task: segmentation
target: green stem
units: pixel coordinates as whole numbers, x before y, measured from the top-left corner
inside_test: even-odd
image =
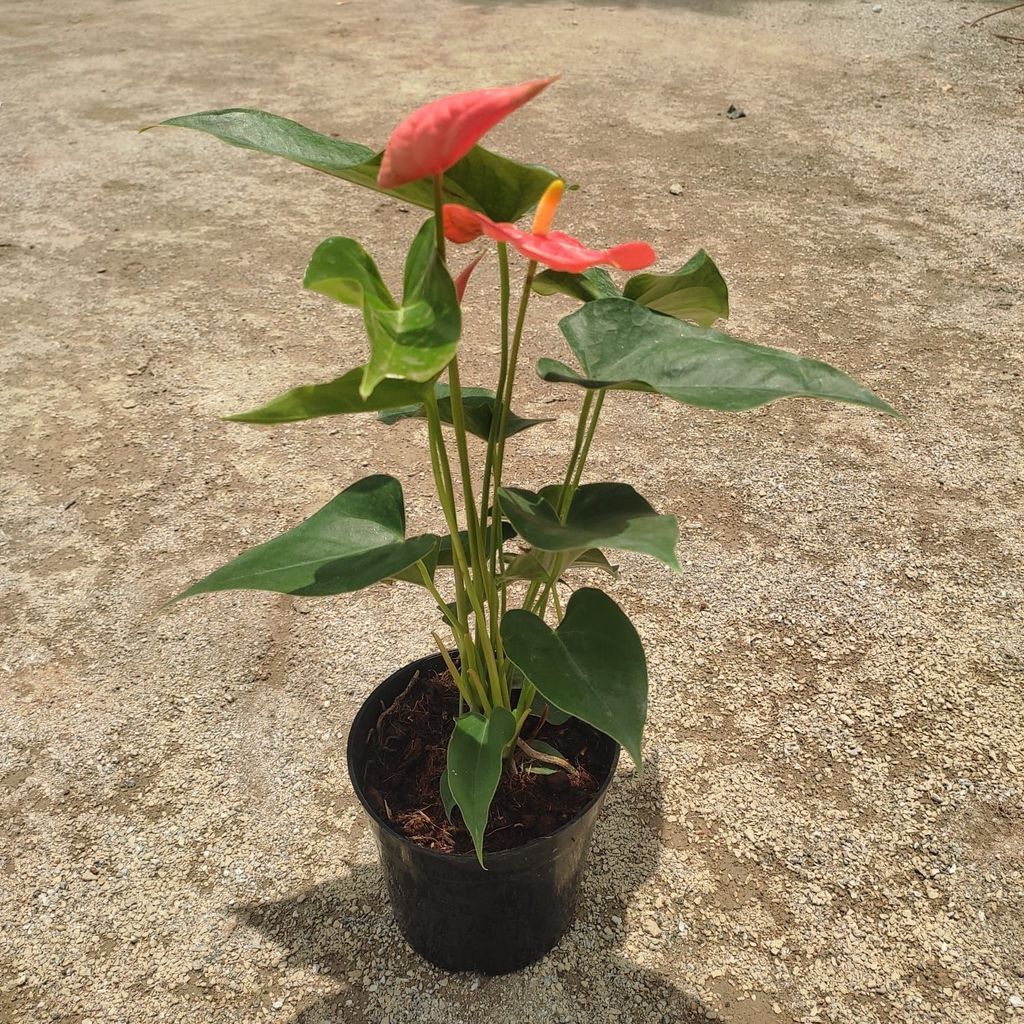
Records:
[[[534,276],[537,268],[537,261],[529,261],[518,308],[515,326],[509,353],[506,377],[503,391],[499,394],[500,404],[500,421],[496,437],[496,448],[493,471],[492,524],[498,529],[495,541],[500,551],[500,527],[502,517],[498,492],[501,486],[508,423],[519,353]],[[501,610],[503,615],[508,592],[504,589],[501,594]]]
[[[424,403],[427,413],[430,456],[436,491],[452,541],[454,567],[454,584],[460,632],[456,636],[462,658],[463,668],[467,669],[474,664],[476,652],[472,644],[468,643],[468,628],[469,612],[464,576],[459,572],[457,552],[462,552],[457,520],[454,511],[454,501],[451,497],[451,476],[446,454],[442,455],[443,449],[443,438],[440,449],[437,442],[440,437],[439,419],[434,391],[430,389]]]
[[[592,409],[591,418],[587,433],[568,495],[566,509],[568,509],[580,483],[594,437],[606,393],[605,389],[600,389]]]
[[[519,733],[528,715],[537,692],[535,687],[527,681],[523,685],[514,713],[517,719],[516,734],[516,738],[518,738]]]
[[[444,233],[443,212],[444,201],[443,194],[443,175],[434,175],[433,182],[435,221],[435,232],[436,248],[442,262],[446,262],[446,242]]]
[[[486,567],[484,563],[483,536],[477,515],[475,498],[473,494],[461,384],[457,356],[452,359],[448,367],[452,421],[458,455],[467,529],[472,563],[478,583],[482,580]]]
[[[473,664],[478,654],[486,665],[493,703],[508,703],[503,676],[498,666],[503,656],[499,645],[497,655],[491,643],[485,606],[498,602],[497,588],[490,574],[484,548],[485,538],[473,493],[459,369],[456,356],[449,365],[450,402],[459,463],[470,555],[467,560],[456,525],[448,524],[452,535],[456,580],[462,574],[464,591],[472,606],[477,620],[477,642],[466,670],[471,679],[479,680]],[[436,449],[450,508],[451,519],[457,521],[454,509],[454,487],[437,409],[436,396],[432,393],[428,402],[428,419],[435,418],[431,423]],[[442,175],[434,175],[433,182],[436,250],[443,264],[446,260],[443,211],[444,203]]]
[[[514,387],[518,358],[533,281],[537,266],[537,261],[530,261],[528,265],[518,309],[516,322],[511,344],[506,383],[501,399],[500,422],[497,437],[497,450],[494,462],[494,514],[496,522],[500,522],[500,509],[498,505],[497,493],[501,486],[507,429],[512,395]]]
[[[493,506],[490,493],[493,468],[493,461],[501,418],[502,398],[508,373],[509,359],[509,336],[510,276],[507,243],[497,243],[499,273],[500,297],[500,335],[501,347],[499,373],[495,391],[495,405],[489,430],[485,456],[481,496],[480,519],[484,532],[485,552],[491,578],[496,579],[502,567],[500,563],[500,553],[502,546],[501,520],[492,516]],[[497,600],[490,608],[491,618],[490,625],[492,634],[500,638],[499,623],[506,606],[506,594],[503,588]]]
[[[464,593],[471,605],[476,619],[476,627],[491,689],[492,703],[508,706],[508,699],[488,633],[486,612],[473,580],[469,565],[459,532],[454,497],[454,488],[437,405],[436,395],[428,388],[425,397],[425,408],[427,412],[428,428],[433,440],[433,455],[435,466],[435,479],[440,478],[443,485],[438,490],[452,542],[454,569],[457,587],[461,574]],[[464,660],[470,651],[475,659],[476,648],[468,643],[465,651],[460,647]],[[464,622],[468,619],[460,610],[460,620]],[[472,664],[466,664],[466,672],[472,671]]]
[[[563,523],[569,507],[568,498],[578,459],[583,448],[587,430],[587,421],[594,398],[594,391],[587,390],[579,415],[574,445],[567,467],[559,499],[557,511],[560,519]]]
[[[458,642],[462,628],[457,616],[453,613],[436,587],[422,559],[415,563],[419,571],[423,585],[429,592],[448,621]]]
[[[501,418],[501,405],[507,377],[509,361],[509,317],[510,281],[507,243],[497,243],[499,271],[501,326],[500,332],[501,348],[499,373],[495,391],[495,406],[489,430],[487,448],[485,455],[481,501],[481,522],[486,523],[490,512],[489,504],[494,455]],[[493,534],[488,539],[488,552],[500,545]]]
[[[607,389],[598,389],[595,401],[592,391],[587,393],[580,412],[574,448],[567,467],[557,509],[560,520],[564,523],[573,498],[579,486],[596,430]],[[557,580],[566,567],[562,562],[561,556],[557,556],[548,581],[532,581],[522,605],[543,617],[549,596],[557,585]]]
[[[556,583],[553,587],[551,593],[553,600],[555,612],[557,618],[560,623],[563,618],[564,613],[559,596]]]

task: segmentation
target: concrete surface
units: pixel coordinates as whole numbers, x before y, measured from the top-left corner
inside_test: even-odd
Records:
[[[799,2],[498,2],[87,0],[72,5],[9,0],[0,9],[0,254],[4,362],[0,753],[0,1020],[24,1022],[656,1022],[924,1024],[1009,1021],[1024,1004],[1021,678],[1021,98],[1024,48],[991,34],[1024,35],[1019,11],[965,29],[963,22],[999,5],[922,0]],[[615,590],[650,647],[653,696],[647,749],[657,768],[639,782],[625,763],[601,825],[579,925],[543,964],[512,978],[444,977],[418,961],[392,932],[370,842],[342,766],[347,724],[366,690],[393,667],[426,651],[433,613],[416,589],[382,589],[322,603],[230,593],[157,614],[161,600],[242,547],[287,527],[360,475],[389,470],[404,479],[412,529],[435,524],[422,425],[339,419],[263,432],[216,419],[291,385],[325,379],[363,359],[357,316],[299,288],[304,262],[322,236],[351,233],[377,254],[418,227],[418,214],[334,180],[186,133],[133,131],[165,116],[229,105],[258,105],[353,139],[380,144],[401,114],[438,93],[529,78],[558,69],[565,80],[493,134],[496,148],[554,165],[585,186],[565,201],[559,223],[594,243],[649,238],[668,269],[706,245],[731,281],[736,333],[835,360],[906,412],[899,424],[856,410],[794,403],[724,418],[638,397],[611,400],[587,477],[625,479],[683,522],[684,578],[633,557]],[[558,419],[513,441],[510,481],[542,485],[558,475],[578,396],[526,373],[518,411]],[[464,381],[489,384],[494,356],[494,263],[482,267],[469,292]],[[568,301],[536,304],[525,356],[566,355],[553,323]]]

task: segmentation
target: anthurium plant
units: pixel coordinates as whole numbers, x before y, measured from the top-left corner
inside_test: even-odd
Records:
[[[367,340],[366,362],[322,383],[305,384],[227,419],[251,424],[283,424],[326,416],[375,413],[385,425],[412,417],[426,421],[430,464],[444,521],[438,532],[406,537],[402,486],[392,475],[374,475],[350,484],[308,520],[236,557],[184,591],[179,598],[228,589],[251,589],[305,596],[341,595],[380,583],[420,586],[435,600],[443,625],[425,624],[458,689],[460,703],[439,785],[446,809],[460,812],[482,862],[489,808],[503,772],[523,766],[566,767],[557,750],[532,746],[523,730],[530,716],[573,716],[620,742],[639,767],[649,678],[640,637],[624,611],[601,588],[573,585],[578,573],[615,573],[606,552],[629,551],[651,556],[677,572],[678,523],[621,480],[583,482],[603,406],[643,391],[686,406],[737,413],[793,396],[844,402],[891,414],[890,406],[841,371],[815,359],[740,340],[712,326],[729,315],[727,283],[703,249],[675,270],[652,273],[655,251],[639,240],[596,249],[552,227],[564,189],[562,178],[544,166],[519,163],[477,145],[488,130],[551,85],[553,77],[519,85],[468,92],[433,101],[401,121],[382,152],[317,133],[291,120],[258,110],[226,109],[172,118],[162,124],[199,130],[239,147],[279,156],[431,211],[409,244],[400,291],[385,281],[371,255],[352,237],[330,237],[316,246],[305,273],[304,287],[361,312]],[[576,434],[566,439],[564,472],[536,492],[506,480],[506,455],[517,434],[544,422],[512,411],[524,328],[533,299],[557,292],[581,303],[557,325],[568,346],[536,364],[541,379],[581,395]],[[470,275],[493,241],[499,285],[500,352],[492,389],[462,383],[458,353],[465,333],[460,301]],[[488,248],[463,259],[457,248],[484,240]],[[514,223],[533,212],[528,231]],[[605,267],[628,275],[616,280]]]

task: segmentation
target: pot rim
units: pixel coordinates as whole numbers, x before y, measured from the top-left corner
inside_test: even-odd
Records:
[[[417,668],[435,661],[444,666],[440,653],[415,659],[392,672],[370,692],[362,702],[350,725],[346,745],[346,759],[349,778],[356,796],[363,808],[375,822],[418,853],[448,864],[479,866],[475,853],[444,853],[416,843],[399,831],[372,806],[366,798],[361,779],[357,779],[353,764],[353,749],[355,721],[381,688],[385,688],[397,674],[412,668]],[[484,862],[510,863],[573,827],[602,799],[616,774],[622,746],[588,723],[584,724],[606,738],[613,746],[613,755],[606,777],[591,799],[579,812],[553,832],[545,836],[537,837],[513,848],[489,853],[484,849]]]

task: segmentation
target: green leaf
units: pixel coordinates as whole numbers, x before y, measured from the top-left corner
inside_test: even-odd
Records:
[[[388,577],[388,582],[404,582],[427,588],[419,571],[417,561]],[[434,579],[438,562],[438,545],[436,544],[422,559],[430,580]]]
[[[705,250],[701,249],[676,272],[669,274],[641,273],[631,278],[623,289],[625,297],[663,314],[709,327],[719,318],[727,319],[729,315],[728,288],[718,268]]]
[[[484,388],[462,388],[465,425],[468,432],[486,441],[489,436],[496,403],[495,392]],[[412,418],[426,419],[425,405],[421,401],[383,410],[377,417],[384,423],[391,425],[401,420]],[[435,391],[438,402],[438,409],[442,422],[452,424],[452,414],[449,384],[435,383]],[[506,436],[511,436],[538,424],[552,421],[548,419],[528,419],[509,412]]]
[[[440,795],[448,821],[452,822],[452,812],[456,806],[456,802],[451,789],[448,770],[446,769],[442,774],[440,778]]]
[[[536,276],[533,283],[533,290],[540,295],[547,295],[561,293],[584,302],[610,297],[620,297],[622,293],[606,270],[595,266],[578,274],[563,271],[545,270]]]
[[[503,578],[519,580],[550,580],[556,557],[560,557],[556,553],[532,548],[510,558],[502,574]],[[563,567],[563,572],[572,568],[599,569],[614,577],[618,578],[618,568],[610,564],[604,554],[597,547],[578,552],[570,552],[571,560]],[[561,556],[564,561],[567,555],[563,551]]]
[[[641,742],[647,707],[647,667],[640,639],[628,618],[610,598],[599,590],[587,588],[574,592],[566,608],[565,616],[555,631],[534,613],[520,609],[506,612],[501,621],[501,636],[506,654],[545,698],[562,710],[608,734],[627,749],[637,766],[641,766]]]
[[[487,718],[475,712],[465,714],[457,719],[448,746],[447,771],[450,788],[473,840],[479,862],[483,867],[483,839],[491,803],[501,775],[504,749],[516,733],[516,718],[508,709],[499,706],[494,708]]]
[[[375,475],[351,485],[303,523],[270,541],[250,549],[182,592],[174,601],[207,592],[235,589],[262,590],[304,596],[320,596],[351,592],[393,576],[421,559],[430,559],[439,542],[436,536],[424,535],[404,540],[405,516],[401,483],[389,476]]]
[[[888,404],[843,373],[825,363],[781,350],[744,342],[714,329],[699,327],[655,313],[628,299],[604,299],[586,304],[560,322],[560,327],[583,368],[583,374],[557,361],[543,358],[538,364],[538,374],[547,381],[566,382],[589,388],[607,388],[658,393],[683,403],[721,411],[743,411],[786,397],[810,397],[863,406],[898,416]]]
[[[323,135],[284,117],[253,109],[233,108],[196,113],[164,120],[161,125],[200,130],[234,146],[281,157],[428,209],[434,206],[433,183],[425,178],[393,190],[378,189],[377,178],[381,155],[364,146]],[[519,163],[477,146],[446,172],[443,182],[445,202],[457,202],[483,212],[496,221],[516,221],[535,205],[547,187],[558,176],[547,168]]]
[[[437,565],[441,567],[452,567],[454,563],[451,535],[440,536],[437,557]],[[502,545],[508,540],[516,535],[514,528],[507,522],[503,521],[501,526],[502,534]],[[468,532],[460,529],[459,534],[464,549],[468,552],[469,548]],[[490,543],[492,526],[488,525],[485,530],[485,543]]]
[[[538,692],[535,696],[531,706],[530,713],[538,718],[544,717],[547,722],[554,726],[560,725],[569,720],[572,716],[557,708],[546,698]]]
[[[304,276],[304,287],[361,309],[370,343],[371,355],[363,371],[359,394],[365,400],[386,377],[427,382],[441,372],[455,354],[461,329],[461,314],[453,281],[436,251],[432,219],[425,222],[410,247],[406,260],[404,293],[401,305],[395,303],[366,251],[353,239],[334,237],[323,241],[313,254]]]
[[[350,306],[361,308],[367,298],[379,306],[390,310],[398,308],[374,261],[361,244],[350,238],[333,236],[320,243],[312,256],[305,272],[304,287]]]
[[[678,541],[678,522],[672,515],[660,515],[629,485],[617,483],[596,483],[580,486],[574,496],[563,524],[552,506],[543,496],[519,488],[502,488],[499,495],[502,512],[522,538],[529,544],[544,551],[569,551],[600,547],[632,551],[650,555],[679,571],[675,548]]]
[[[297,387],[282,394],[262,406],[224,418],[231,421],[261,424],[275,424],[307,420],[323,416],[372,412],[390,408],[399,403],[410,401],[422,396],[427,385],[406,380],[384,379],[365,400],[360,395],[359,390],[365,367],[360,366],[327,383]]]

